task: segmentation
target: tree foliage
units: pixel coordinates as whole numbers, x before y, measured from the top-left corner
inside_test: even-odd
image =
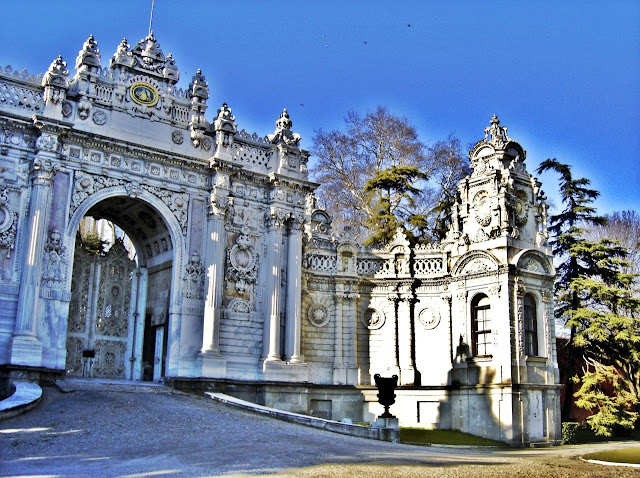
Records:
[[[373,215],[369,218],[370,234],[364,244],[369,245],[375,245],[380,246],[391,241],[395,233],[396,229],[404,227],[408,224],[415,230],[423,230],[426,225],[426,221],[423,215],[413,212],[415,208],[415,197],[422,191],[413,185],[418,179],[427,179],[427,175],[414,166],[392,166],[392,167],[375,173],[374,177],[369,180],[365,186],[365,192],[378,192],[379,199],[374,208]],[[415,239],[414,235],[408,230],[410,240]],[[396,198],[395,202],[390,198]]]
[[[364,239],[377,231],[379,225],[375,218],[385,221],[383,229],[388,228],[391,223],[396,223],[413,232],[413,236],[424,238],[431,235],[437,213],[434,209],[443,197],[454,194],[458,180],[468,174],[469,167],[461,152],[460,141],[451,136],[428,147],[420,140],[416,129],[406,118],[393,115],[386,107],[379,106],[375,111],[363,115],[350,111],[345,118],[345,130],[317,131],[313,139],[312,155],[317,159],[314,179],[322,184],[317,193],[319,202],[333,217],[335,225],[339,228],[349,226]],[[397,178],[405,183],[393,188],[376,187],[386,178]],[[413,208],[413,215],[405,214],[408,207]],[[413,192],[405,186],[415,188],[418,192]],[[375,181],[368,188],[369,181]]]
[[[640,404],[640,300],[634,287],[635,274],[626,273],[631,264],[625,258],[627,254],[626,248],[618,242],[606,238],[594,243],[583,244],[583,255],[589,259],[589,265],[597,274],[590,278],[582,277],[572,282],[571,287],[579,296],[583,306],[571,312],[568,325],[576,330],[574,341],[575,347],[583,353],[583,376],[573,381],[582,383],[576,394],[576,405],[594,413],[587,420],[597,434],[610,436],[615,427],[633,428],[638,415],[637,411]]]
[[[628,255],[627,258],[632,268],[627,272],[640,273],[640,215],[637,211],[627,210],[604,215],[607,224],[587,227],[587,237],[591,240],[595,241],[605,238],[609,238],[620,242],[627,250]]]
[[[564,420],[568,420],[573,397],[577,398],[576,405],[592,412],[588,422],[597,434],[609,436],[615,427],[630,427],[634,425],[640,400],[639,390],[640,362],[640,303],[635,285],[636,274],[630,273],[627,249],[620,242],[604,237],[608,226],[607,218],[597,215],[592,203],[599,196],[598,192],[589,188],[589,179],[574,179],[569,166],[550,158],[539,166],[538,173],[550,170],[560,174],[560,189],[564,210],[550,218],[553,250],[560,262],[555,284],[556,306],[556,317],[564,321],[570,331],[566,377],[572,377],[578,364],[577,360],[581,355],[582,375],[567,381],[562,414]],[[581,384],[578,391],[573,394],[573,383]]]
[[[569,165],[561,163],[554,158],[543,161],[537,171],[540,174],[546,171],[556,172],[560,177],[559,187],[564,209],[558,214],[551,216],[549,230],[552,236],[550,243],[557,260],[561,261],[556,268],[557,274],[555,284],[555,317],[570,327],[570,335],[568,345],[568,359],[563,376],[571,377],[576,366],[576,354],[574,341],[576,330],[574,325],[568,324],[572,312],[581,308],[581,299],[578,292],[572,288],[572,283],[582,277],[590,277],[594,274],[589,268],[589,259],[585,254],[586,250],[583,246],[588,242],[584,236],[585,231],[584,227],[588,225],[600,225],[605,223],[605,219],[597,215],[592,203],[599,196],[599,192],[588,187],[591,182],[585,178],[574,179]],[[562,408],[562,417],[565,421],[569,419],[573,397],[573,382],[569,379],[565,383],[565,398]]]

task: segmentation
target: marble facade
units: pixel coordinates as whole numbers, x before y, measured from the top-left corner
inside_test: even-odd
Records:
[[[525,170],[525,152],[495,117],[470,154],[473,171],[459,186],[451,229],[442,244],[411,246],[401,232],[382,250],[370,250],[353,240],[348,231],[332,231],[330,215],[314,205],[313,192],[318,185],[308,179],[308,158],[286,110],[276,120],[274,133],[263,137],[238,129],[230,107],[224,103],[207,121],[210,89],[199,69],[186,90],[178,89],[179,70],[151,34],[132,47],[124,39],[104,68],[96,40],[90,36],[77,55],[73,77],[60,56],[37,78],[5,67],[0,73],[0,363],[4,376],[24,372],[59,375],[79,370],[79,354],[90,348],[105,363],[124,361],[117,373],[128,379],[163,379],[180,388],[215,387],[268,405],[331,418],[370,422],[380,411],[372,384],[373,374],[399,375],[398,400],[392,410],[404,425],[457,429],[519,445],[560,440],[559,393],[553,314],[553,268],[546,227],[546,206],[539,182]],[[82,289],[73,282],[81,270],[75,235],[84,216],[110,220],[124,230],[136,249],[136,262],[121,266],[121,282],[111,277]]]

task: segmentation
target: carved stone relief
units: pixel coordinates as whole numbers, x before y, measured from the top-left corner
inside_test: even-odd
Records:
[[[329,322],[331,318],[329,312],[325,306],[320,304],[314,304],[309,307],[307,315],[309,322],[315,327],[320,328],[326,326]]]
[[[256,283],[258,272],[258,255],[252,243],[252,239],[248,234],[248,229],[244,227],[242,233],[237,237],[236,242],[233,246],[227,249],[226,279],[230,282],[235,282],[236,291],[241,295],[245,294],[249,286]]]
[[[14,248],[15,240],[17,231],[18,213],[13,210],[8,199],[8,190],[2,190],[0,193],[0,249],[7,249],[7,259],[9,259]]]
[[[439,325],[441,319],[440,312],[434,308],[426,307],[418,314],[418,319],[425,329],[429,330],[434,329]]]
[[[204,281],[205,277],[204,274],[205,271],[200,257],[196,251],[191,256],[190,260],[185,269],[184,282],[184,297],[188,299],[195,299],[199,300],[203,299]]]
[[[379,310],[372,308],[367,308],[362,316],[362,322],[367,328],[371,330],[375,330],[379,329],[384,325],[386,318],[383,312]]]
[[[44,264],[42,280],[42,285],[54,289],[61,289],[65,286],[66,280],[67,259],[66,258],[66,249],[61,240],[62,236],[58,230],[54,229],[51,233],[44,247]]]

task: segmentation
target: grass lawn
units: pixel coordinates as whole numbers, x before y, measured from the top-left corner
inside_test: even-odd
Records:
[[[433,444],[456,445],[479,446],[509,446],[502,442],[491,440],[457,431],[449,430],[429,430],[425,429],[401,427],[400,434],[400,441],[403,443],[418,443]]]
[[[604,461],[619,463],[623,463],[640,464],[640,446],[635,448],[631,448],[605,451],[588,454],[583,456],[584,459]]]

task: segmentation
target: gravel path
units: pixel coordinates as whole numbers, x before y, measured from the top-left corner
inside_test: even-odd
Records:
[[[640,470],[589,464],[579,460],[580,455],[606,448],[634,446],[638,443],[623,443],[521,450],[503,449],[469,449],[397,445],[345,436],[288,423],[228,407],[208,399],[186,395],[165,389],[130,391],[89,390],[63,393],[56,388],[45,388],[42,403],[29,413],[0,422],[0,476],[194,476],[245,475],[374,477],[445,476],[449,477],[556,476],[640,476]]]

